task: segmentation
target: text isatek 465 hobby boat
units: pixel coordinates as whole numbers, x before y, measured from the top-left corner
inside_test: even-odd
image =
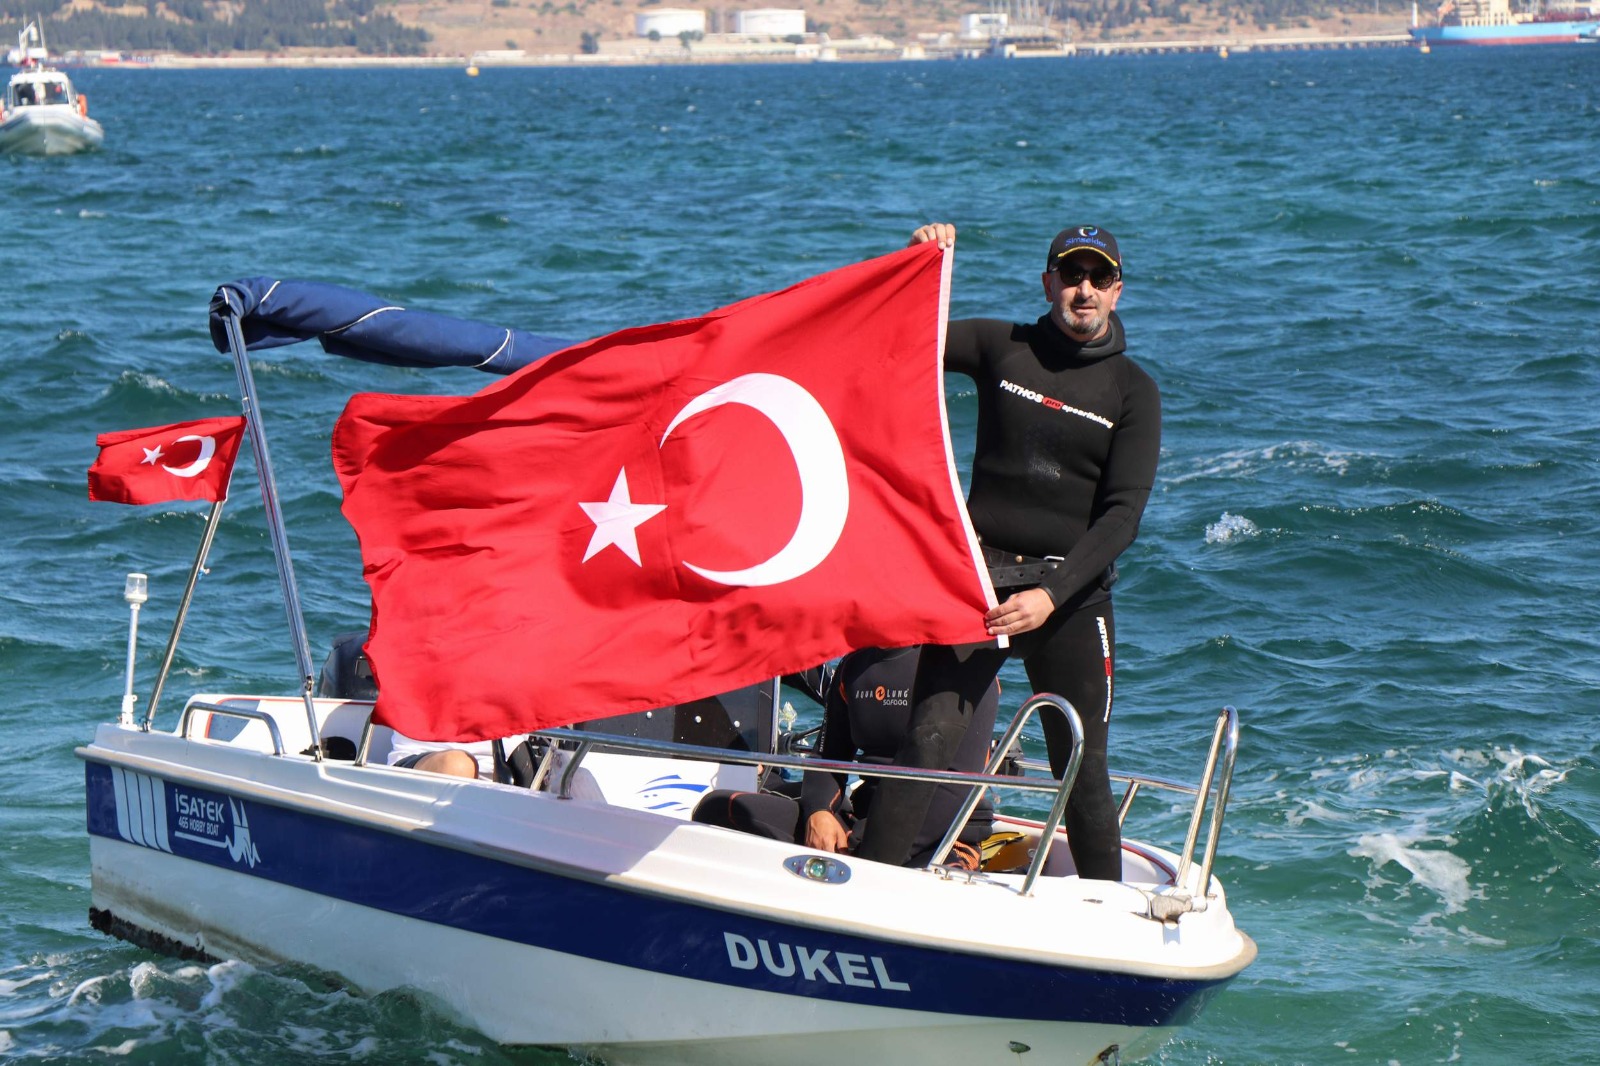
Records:
[[[1060,826],[1078,755],[1061,779],[996,773],[1031,714],[1062,714],[1081,736],[1073,710],[1056,697],[1035,696],[1018,711],[984,775],[820,762],[780,723],[778,680],[685,704],[534,732],[525,762],[500,749],[498,780],[467,780],[387,766],[392,731],[372,722],[373,702],[350,697],[349,670],[330,660],[316,692],[246,349],[316,335],[329,350],[403,363],[435,361],[508,370],[556,346],[546,339],[396,309],[346,289],[259,279],[223,287],[212,310],[235,360],[306,690],[288,695],[201,694],[190,697],[171,733],[152,729],[161,680],[141,721],[131,701],[83,747],[92,874],[92,920],[99,928],[172,954],[317,966],[368,992],[408,987],[499,1042],[574,1047],[612,1063],[805,1064],[827,1061],[1101,1064],[1139,1057],[1195,1016],[1256,954],[1212,875],[1239,729],[1230,708],[1199,728],[1197,785],[1125,774],[1124,816],[1139,790],[1176,790],[1192,803],[1185,840],[1173,850],[1125,840],[1121,882],[1077,878]],[[751,789],[772,768],[844,770],[962,782],[995,796],[1041,798],[1042,821],[1000,814],[994,827],[1012,841],[979,869],[895,867],[697,823],[689,814],[709,788]],[[217,503],[190,580],[199,573],[221,503]],[[963,816],[935,857],[948,855]]]

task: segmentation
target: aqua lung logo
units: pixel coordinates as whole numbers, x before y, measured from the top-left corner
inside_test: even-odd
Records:
[[[1078,227],[1077,232],[1079,236],[1087,238],[1094,238],[1098,236],[1099,231],[1097,227],[1090,226]]]
[[[895,707],[906,707],[910,706],[909,695],[909,688],[895,689],[890,689],[882,685],[854,690],[853,697],[856,701],[874,701],[882,706]]]
[[[753,942],[748,937],[725,931],[724,936],[730,965],[736,970],[751,971],[762,969],[777,977],[796,977],[809,982],[906,992],[910,991],[910,984],[892,979],[882,957],[835,951],[824,948],[817,949],[759,938]]]
[[[1048,408],[1088,419],[1109,429],[1114,427],[1114,423],[1109,419],[1095,413],[1070,406],[1061,401],[1003,379],[999,385],[1000,389],[1044,406]]]
[[[261,860],[251,835],[245,804],[231,798],[198,794],[149,775],[112,767],[113,785],[116,801],[118,834],[124,841],[170,853],[174,851],[173,840],[179,840],[225,850],[231,861],[254,868]],[[168,802],[168,789],[172,792],[170,808]]]

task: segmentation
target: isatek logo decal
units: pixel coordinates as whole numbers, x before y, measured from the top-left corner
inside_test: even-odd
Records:
[[[251,835],[246,804],[232,798],[173,785],[153,776],[113,767],[112,772],[116,803],[118,834],[124,841],[174,854],[174,840],[224,850],[232,862],[253,868],[262,861]]]
[[[244,805],[230,797],[223,800],[189,792],[178,786],[172,786],[178,829],[173,835],[178,838],[209,846],[226,849],[231,860],[253,868],[260,862],[259,852],[251,837],[247,814]]]
[[[777,977],[795,977],[808,982],[908,992],[911,984],[893,979],[882,956],[858,954],[758,938],[754,941],[742,935],[725,931],[724,936],[730,966],[737,970],[750,971],[762,969]]]

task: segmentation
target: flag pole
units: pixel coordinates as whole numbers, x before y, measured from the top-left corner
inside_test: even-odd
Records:
[[[308,721],[313,759],[321,761],[323,756],[314,700],[314,678],[308,640],[263,425],[260,420],[255,388],[239,314],[229,303],[224,321],[229,345],[233,357],[245,416],[254,455],[296,659],[301,678],[301,693]]]
[[[151,730],[158,703],[173,661],[180,636],[199,576],[208,572],[205,568],[205,562],[214,539],[226,495],[224,490],[223,498],[215,501],[212,505],[194,563],[190,572],[141,728],[147,733]]]

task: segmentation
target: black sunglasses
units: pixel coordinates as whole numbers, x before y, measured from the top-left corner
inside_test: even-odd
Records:
[[[1073,263],[1064,263],[1057,268],[1058,275],[1064,285],[1069,288],[1077,288],[1086,277],[1096,290],[1106,291],[1120,280],[1120,269],[1109,266],[1096,266],[1092,270]]]

